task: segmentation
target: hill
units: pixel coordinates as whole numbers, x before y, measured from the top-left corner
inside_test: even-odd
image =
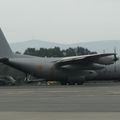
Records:
[[[88,42],[84,42],[73,44],[61,44],[52,42],[48,42],[39,40],[32,40],[23,42],[15,43],[11,43],[10,45],[12,49],[14,52],[17,51],[22,52],[22,53],[28,48],[34,48],[38,49],[42,47],[43,48],[52,48],[56,46],[60,47],[61,49],[65,49],[71,47],[73,48],[78,46],[86,48],[90,50],[91,51],[95,51],[99,53],[102,53],[103,51],[108,52],[113,52],[114,48],[116,48],[119,53],[120,49],[120,40],[112,40],[102,41]]]

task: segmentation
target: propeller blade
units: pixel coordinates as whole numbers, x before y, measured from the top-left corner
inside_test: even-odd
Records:
[[[115,52],[114,59],[115,63],[118,59],[119,60],[118,56],[117,58],[117,51],[115,47],[114,49],[114,54]]]
[[[116,61],[120,60],[119,59],[117,56],[117,51],[115,46],[114,51],[115,54],[114,57],[115,64],[114,69],[115,73],[117,71],[116,66]]]

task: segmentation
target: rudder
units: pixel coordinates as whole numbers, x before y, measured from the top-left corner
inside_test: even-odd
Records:
[[[9,58],[13,56],[13,53],[4,35],[0,27],[0,58],[5,58],[3,57],[8,58]]]

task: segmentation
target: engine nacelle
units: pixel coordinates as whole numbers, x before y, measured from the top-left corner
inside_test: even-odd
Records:
[[[85,70],[83,71],[79,74],[69,76],[68,80],[71,81],[77,82],[78,81],[85,81],[87,79],[91,79],[96,77],[97,75],[96,71],[92,70]]]
[[[97,72],[93,70],[85,70],[85,72],[84,70],[82,74],[86,77],[84,78],[90,79],[95,78],[97,76]]]
[[[115,60],[114,56],[108,56],[110,57],[105,57],[99,58],[97,62],[96,63],[100,64],[109,65],[114,63],[115,62],[114,58]]]

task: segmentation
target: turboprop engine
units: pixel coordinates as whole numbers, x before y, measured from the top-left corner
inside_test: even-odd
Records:
[[[112,64],[118,60],[118,58],[113,56],[108,56],[110,57],[103,57],[98,59],[97,63],[100,64],[108,65]]]
[[[80,73],[80,74],[77,73],[76,75],[72,75],[68,77],[68,82],[72,83],[73,85],[74,83],[83,84],[84,83],[86,79],[92,79],[96,77],[97,75],[97,73],[93,70],[85,70],[81,72]]]

